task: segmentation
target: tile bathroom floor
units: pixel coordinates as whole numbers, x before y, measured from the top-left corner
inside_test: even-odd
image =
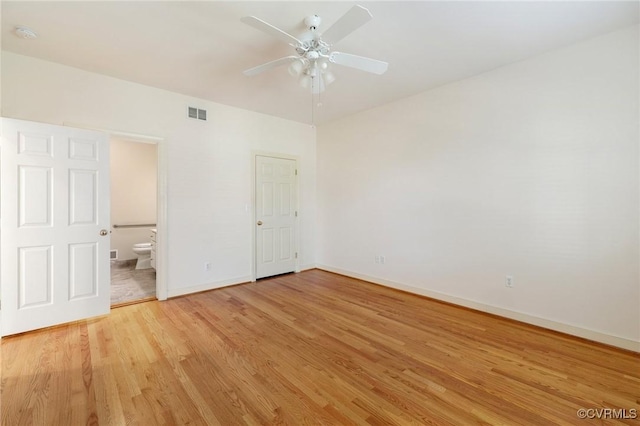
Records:
[[[111,306],[125,304],[137,301],[151,298],[155,298],[156,290],[156,273],[154,268],[139,270],[135,270],[136,259],[124,261],[111,261]]]

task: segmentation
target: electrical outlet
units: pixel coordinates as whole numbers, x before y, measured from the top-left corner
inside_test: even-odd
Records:
[[[377,264],[381,263],[380,257],[381,256],[377,255],[375,257],[375,263]]]
[[[381,256],[383,255],[379,256],[380,258],[380,262],[381,264],[385,264],[385,256]]]
[[[513,288],[514,286],[514,280],[513,276],[511,276],[507,275],[505,279],[505,286],[508,288]]]
[[[204,270],[206,271],[210,271],[211,269],[211,263],[209,262],[205,262],[204,265]]]

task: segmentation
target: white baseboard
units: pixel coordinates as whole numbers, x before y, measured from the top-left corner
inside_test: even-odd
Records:
[[[300,272],[302,272],[308,270],[317,269],[317,266],[314,264],[309,264],[307,265],[302,265],[300,268]]]
[[[316,268],[358,279],[419,295],[488,313],[571,335],[640,353],[640,342],[562,323],[514,311],[437,292],[407,285],[400,283],[329,266],[318,264]]]
[[[240,284],[252,282],[251,276],[244,276],[241,277],[200,285],[168,290],[168,298],[181,296],[225,287]],[[308,264],[300,267],[300,272],[317,268],[315,264]]]
[[[251,276],[244,276],[240,277],[200,285],[168,290],[168,298],[206,291],[239,284],[247,283],[251,281]]]

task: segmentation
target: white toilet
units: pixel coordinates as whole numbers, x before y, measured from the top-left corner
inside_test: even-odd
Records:
[[[132,248],[133,252],[137,254],[138,258],[135,269],[146,269],[151,268],[150,258],[151,254],[151,243],[137,243],[139,244],[134,244]]]

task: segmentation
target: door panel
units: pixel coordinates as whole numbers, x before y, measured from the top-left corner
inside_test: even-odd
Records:
[[[19,138],[19,153],[22,154],[42,156],[49,157],[53,157],[51,136],[43,134],[32,134],[28,132],[20,132],[18,136]]]
[[[47,305],[52,304],[52,276],[51,272],[52,264],[52,253],[53,251],[51,246],[44,246],[40,247],[20,247],[19,250],[19,309]]]
[[[19,225],[21,228],[28,227],[52,227],[53,208],[52,203],[52,168],[48,167],[20,166],[18,168],[19,177],[18,184],[19,200],[18,204],[19,214]]]
[[[75,138],[70,138],[69,154],[69,158],[73,160],[79,160],[98,161],[98,141],[94,140],[86,140]]]
[[[69,245],[69,254],[70,288],[70,300],[86,297],[96,297],[98,294],[97,278],[95,273],[98,269],[97,260],[97,254],[98,248],[96,243],[81,243]]]
[[[69,176],[70,218],[69,223],[71,226],[84,225],[96,225],[98,210],[97,187],[98,179],[96,170],[69,170]]]
[[[279,187],[280,191],[280,216],[291,216],[291,193],[292,195],[291,186],[289,183],[280,183]]]
[[[0,156],[1,194],[0,218],[2,231],[0,236],[1,290],[2,307],[1,318],[2,336],[109,313],[109,235],[100,236],[101,229],[109,230],[109,149],[106,135],[96,132],[10,119],[2,119]]]
[[[256,257],[256,278],[259,278],[296,271],[296,208],[297,204],[296,195],[296,161],[287,159],[264,156],[256,156]]]
[[[275,261],[274,252],[275,241],[274,234],[274,229],[270,228],[263,227],[260,234],[262,241],[261,248],[262,246],[262,256],[258,257],[261,258],[263,264],[270,264]]]
[[[260,213],[262,218],[273,217],[274,213],[274,199],[273,182],[263,182],[261,186],[262,188],[262,203]],[[266,174],[262,176],[267,176]]]

